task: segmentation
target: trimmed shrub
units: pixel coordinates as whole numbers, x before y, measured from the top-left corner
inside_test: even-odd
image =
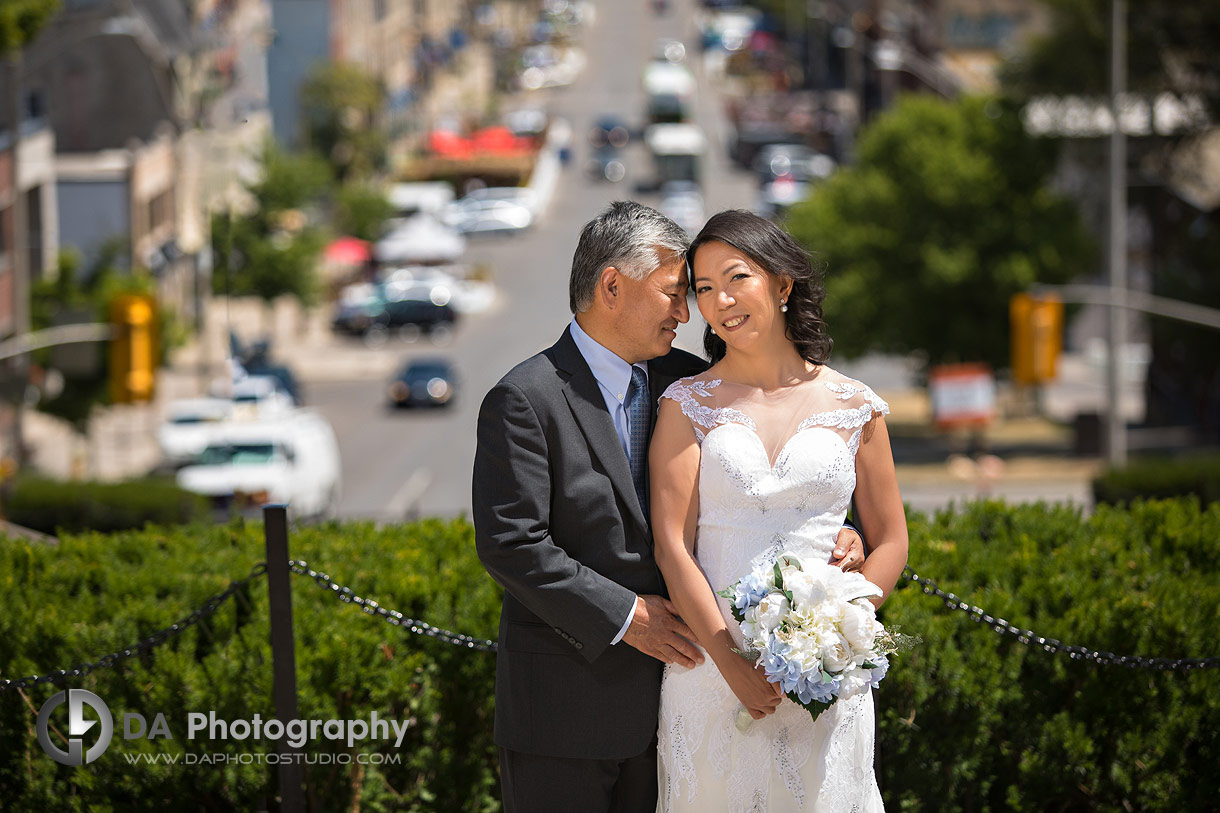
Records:
[[[883,609],[883,619],[924,641],[897,658],[878,692],[880,739],[879,780],[890,811],[1218,810],[1220,779],[1220,669],[1168,672],[1098,665],[1051,654],[995,632],[903,579]],[[1213,628],[1220,617],[1220,507],[1186,499],[1100,508],[1087,519],[1073,508],[974,503],[955,513],[911,517],[911,568],[992,615],[1044,636],[1126,655],[1204,657],[1219,655]],[[0,692],[0,794],[5,810],[275,809],[276,767],[255,760],[275,750],[274,740],[187,738],[186,713],[214,711],[220,721],[273,717],[266,578],[257,577],[209,618],[153,649],[64,685],[92,690],[106,701],[115,717],[115,739],[99,761],[77,768],[61,767],[41,752],[33,725],[38,708],[63,686],[44,685]],[[330,762],[305,766],[309,806],[315,810],[497,811],[497,754],[492,740],[494,656],[411,634],[345,603],[304,577],[292,576],[300,718],[308,720],[389,718],[413,721],[400,748],[383,740],[312,740],[304,753]],[[59,546],[0,540],[0,677],[11,679],[72,666],[128,646],[179,620],[264,559],[261,524],[237,522],[224,526],[64,536]],[[501,592],[478,564],[469,523],[430,520],[407,526],[327,525],[294,529],[291,554],[381,605],[447,629],[494,638]],[[173,739],[123,739],[124,713],[164,714]],[[402,759],[400,764],[361,764],[361,754]],[[139,762],[159,755],[178,756],[179,764]]]
[[[1172,672],[1099,665],[1048,652],[996,632],[903,579],[882,610],[883,621],[923,637],[923,644],[897,658],[878,692],[880,719],[880,778],[888,809],[937,811],[1220,810],[1220,669]],[[1220,655],[1214,628],[1220,617],[1220,503],[1201,509],[1194,499],[1133,503],[1127,511],[1103,505],[1085,520],[1076,508],[975,503],[959,512],[911,518],[910,568],[972,605],[1041,636],[1123,655],[1200,658]]]
[[[209,504],[204,497],[181,489],[171,479],[147,478],[115,483],[84,481],[62,481],[34,476],[20,476],[7,488],[3,498],[4,515],[10,522],[53,535],[62,531],[77,533],[91,530],[105,533],[143,528],[146,524],[177,525],[206,520]]]
[[[1210,455],[1173,458],[1149,458],[1136,460],[1123,467],[1106,469],[1092,484],[1095,503],[1124,504],[1140,498],[1161,499],[1194,495],[1205,504],[1220,501],[1220,456]]]
[[[277,749],[273,739],[187,739],[187,713],[215,711],[218,720],[273,718],[266,577],[258,577],[210,617],[154,649],[63,685],[91,690],[108,703],[115,720],[115,738],[99,761],[77,768],[60,767],[41,751],[34,728],[36,709],[65,686],[44,685],[0,692],[0,797],[6,810],[258,810],[275,797],[277,766],[255,761]],[[311,810],[413,811],[498,809],[497,755],[492,740],[494,656],[419,636],[367,614],[302,576],[291,576],[300,719],[308,720],[391,719],[412,721],[399,748],[392,740],[312,740],[302,750],[322,764],[306,765],[307,798]],[[11,679],[73,666],[133,644],[191,613],[264,558],[261,523],[62,537],[59,546],[0,540],[0,574],[5,596],[0,605],[0,677]],[[463,521],[428,521],[378,530],[369,524],[296,528],[290,540],[292,555],[384,606],[444,628],[494,639],[501,593],[474,557],[471,527]],[[150,726],[162,712],[174,739],[123,739],[124,713],[142,713]],[[179,764],[129,763],[158,755],[179,756]],[[401,764],[359,764],[363,759],[400,758]]]

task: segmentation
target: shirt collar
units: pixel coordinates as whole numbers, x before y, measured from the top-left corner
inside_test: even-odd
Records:
[[[621,402],[625,400],[631,377],[632,366],[616,354],[599,343],[585,332],[574,317],[570,324],[571,335],[579,350],[599,384],[612,394]],[[644,363],[635,365],[647,375],[647,367]]]

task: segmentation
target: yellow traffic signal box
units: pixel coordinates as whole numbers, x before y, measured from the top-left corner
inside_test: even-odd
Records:
[[[1010,334],[1012,374],[1015,383],[1027,385],[1043,383],[1056,379],[1057,361],[1062,351],[1064,317],[1063,304],[1058,298],[1047,296],[1037,298],[1020,292],[1010,299]]]
[[[146,402],[154,396],[158,353],[158,331],[156,302],[152,296],[143,294],[124,294],[115,298],[110,305],[110,321],[114,330],[109,349],[109,380],[111,401],[115,403]]]

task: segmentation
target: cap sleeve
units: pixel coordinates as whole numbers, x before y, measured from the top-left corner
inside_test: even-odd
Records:
[[[690,420],[698,443],[702,444],[706,430],[716,426],[716,410],[701,403],[697,398],[702,397],[707,398],[711,396],[711,390],[718,386],[720,381],[702,381],[692,377],[676,380],[668,387],[661,396],[677,403],[686,417]]]
[[[876,417],[891,413],[888,404],[864,384],[848,379],[843,380],[826,382],[826,387],[833,393],[835,398],[844,404],[842,408],[819,414],[802,423],[802,427],[812,424],[828,426],[850,431],[847,444],[853,455],[859,450],[863,427]]]

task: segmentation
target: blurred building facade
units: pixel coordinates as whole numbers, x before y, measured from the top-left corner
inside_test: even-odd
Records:
[[[359,66],[382,85],[385,97],[384,120],[377,123],[387,133],[390,165],[398,166],[444,109],[456,114],[454,102],[459,96],[463,106],[481,108],[490,103],[494,76],[484,44],[472,38],[476,6],[493,5],[462,0],[270,0],[272,36],[267,55],[273,129],[277,142],[292,149],[303,145],[302,118],[299,91],[312,72],[325,62],[345,62]],[[461,90],[449,91],[456,84]]]
[[[39,180],[28,207],[33,259],[31,275],[54,272],[60,251],[71,249],[79,255],[86,274],[101,260],[117,256],[119,267],[155,276],[162,301],[184,315],[196,311],[197,259],[206,242],[206,212],[211,204],[238,186],[243,162],[236,153],[250,150],[266,130],[265,7],[263,0],[69,0],[23,53],[20,91],[27,122],[45,121],[48,139],[20,150],[19,176]],[[14,86],[11,75],[5,73],[0,98],[11,98]],[[200,179],[203,172],[222,178]],[[249,133],[235,139],[234,129]]]

